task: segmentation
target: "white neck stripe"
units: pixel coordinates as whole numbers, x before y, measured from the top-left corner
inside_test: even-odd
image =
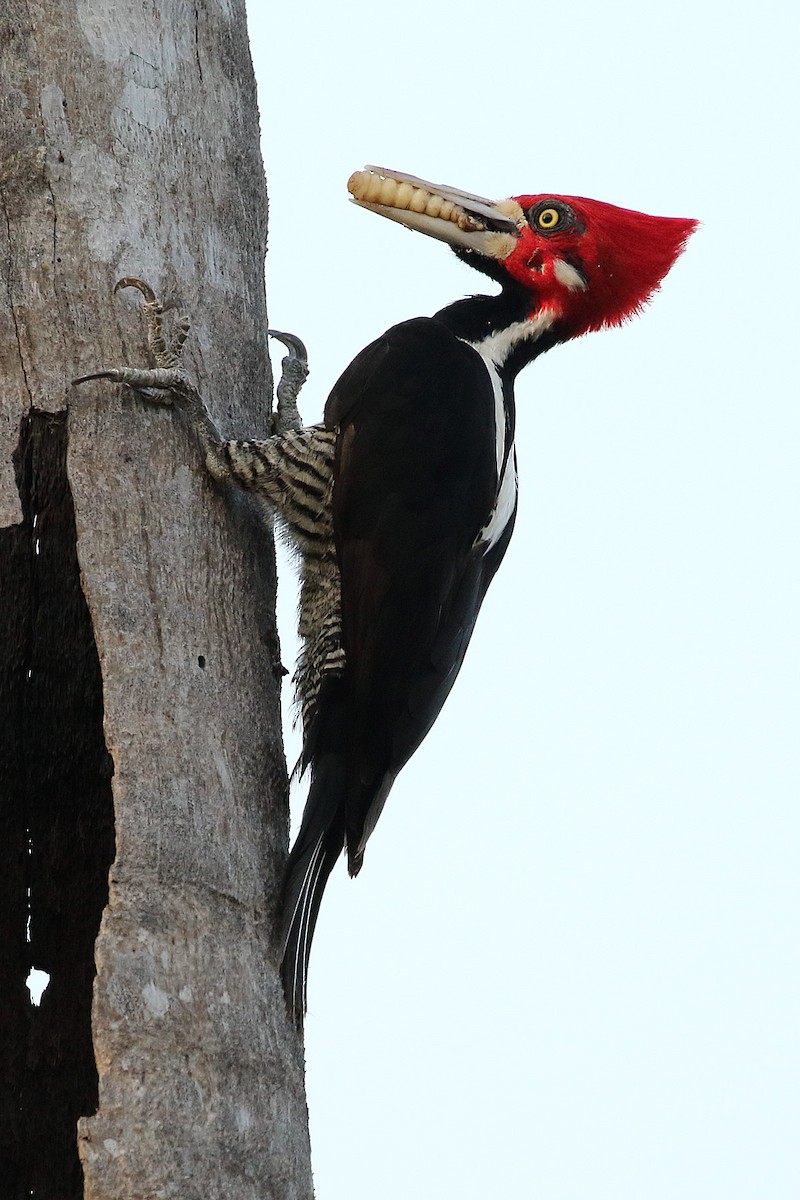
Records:
[[[548,307],[539,311],[535,317],[516,322],[506,328],[495,331],[479,341],[472,341],[468,343],[488,361],[501,368],[514,348],[523,341],[537,338],[552,326],[557,316],[556,312]]]
[[[497,365],[482,352],[484,342],[477,347],[491,382],[494,402],[495,440],[497,487],[494,503],[486,522],[479,532],[475,542],[475,546],[483,546],[484,554],[496,544],[513,516],[516,508],[517,487],[516,457],[512,441],[507,444],[506,433],[506,409],[503,392],[503,386]]]

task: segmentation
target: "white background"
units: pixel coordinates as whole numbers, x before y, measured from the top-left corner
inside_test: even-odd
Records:
[[[389,326],[487,286],[444,247],[347,204],[346,177],[370,161],[497,198],[526,191],[576,194],[704,222],[648,312],[633,324],[556,349],[523,373],[517,387],[521,502],[515,540],[487,599],[459,681],[433,732],[397,782],[356,883],[338,867],[327,890],[312,955],[307,1033],[308,1087],[318,1200],[428,1200],[518,1196],[550,1200],[794,1200],[800,1195],[798,896],[799,699],[798,449],[797,7],[793,4],[607,3],[313,2],[251,11],[271,212],[267,283],[271,322],[306,339],[313,373],[302,398],[306,420],[318,420],[329,388],[357,350]],[[294,655],[292,574],[285,566],[280,580],[284,661]]]

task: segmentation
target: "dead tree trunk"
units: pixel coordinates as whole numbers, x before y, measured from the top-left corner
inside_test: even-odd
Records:
[[[0,35],[1,124],[0,491],[0,1160],[3,1196],[41,1200],[306,1199],[311,1188],[301,1046],[286,1017],[275,971],[271,910],[286,845],[286,778],[279,723],[280,656],[274,621],[274,556],[264,518],[247,500],[209,485],[196,446],[174,415],[97,384],[70,395],[67,381],[106,364],[144,364],[145,340],[135,292],[111,293],[118,277],[135,274],[191,312],[193,328],[186,358],[220,425],[233,433],[267,432],[270,387],[262,268],[266,239],[266,203],[243,0],[164,1],[150,10],[131,0],[7,0]],[[31,1006],[24,981],[32,964],[51,975],[39,1009]]]

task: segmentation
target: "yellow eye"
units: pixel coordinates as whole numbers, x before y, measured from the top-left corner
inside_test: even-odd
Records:
[[[558,225],[561,215],[557,209],[553,207],[545,207],[536,217],[538,227],[545,231],[549,231],[553,229]]]

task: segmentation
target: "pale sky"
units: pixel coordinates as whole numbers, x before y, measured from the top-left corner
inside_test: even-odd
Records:
[[[443,246],[348,204],[346,178],[369,161],[496,198],[527,191],[575,194],[704,222],[648,311],[633,324],[556,349],[524,371],[517,385],[520,515],[510,550],[485,604],[459,681],[432,733],[396,784],[355,883],[338,867],[325,895],[311,962],[307,1032],[308,1090],[318,1200],[471,1200],[516,1196],[547,1200],[796,1200],[800,1193],[800,1013],[798,848],[800,648],[797,179],[797,5],[740,6],[699,2],[538,5],[311,3],[251,14],[271,212],[267,291],[271,323],[302,336],[313,368],[301,402],[306,420],[318,420],[328,390],[356,352],[389,326],[487,286]],[[285,564],[280,579],[284,661],[293,656],[293,577]]]

